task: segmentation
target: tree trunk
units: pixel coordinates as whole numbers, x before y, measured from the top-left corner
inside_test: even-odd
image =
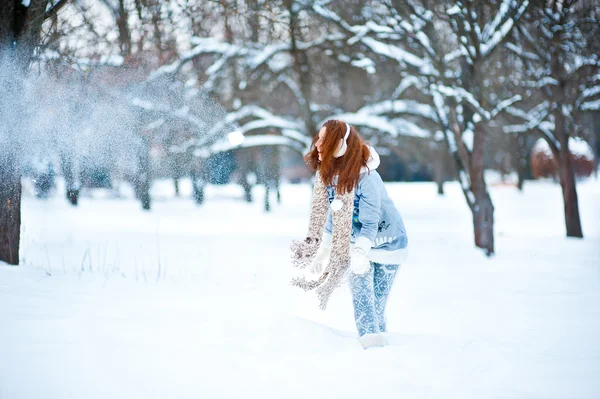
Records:
[[[176,197],[180,197],[179,179],[178,178],[174,178],[173,180],[174,184],[175,195]]]
[[[47,17],[54,15],[68,2],[56,2],[47,14],[48,0],[31,0],[28,7],[21,2],[16,0],[10,1],[2,0],[0,4],[0,68],[5,69],[4,62],[8,62],[10,67],[17,67],[8,78],[8,82],[3,81],[3,93],[4,99],[0,99],[0,116],[4,113],[7,103],[11,107],[11,111],[15,109],[27,109],[18,103],[21,91],[17,87],[26,76],[33,53],[40,40],[40,34],[42,26]],[[0,141],[2,134],[7,134],[6,139],[9,145],[0,147],[0,259],[14,265],[19,264],[20,227],[21,221],[21,179],[18,142],[22,137],[21,132],[16,130],[11,126],[0,126]],[[6,119],[3,124],[7,123]]]
[[[554,111],[555,119],[555,135],[560,145],[557,149],[556,146],[550,146],[558,165],[559,180],[563,194],[564,212],[567,237],[572,237],[583,238],[583,234],[581,225],[576,188],[575,174],[572,162],[572,158],[569,147],[569,136],[565,117],[562,112]]]
[[[74,163],[72,155],[64,152],[61,155],[61,169],[65,180],[66,188],[66,197],[69,202],[74,206],[78,206],[79,186],[77,182],[76,174],[74,168]]]
[[[568,237],[583,238],[583,234],[582,229],[578,205],[578,198],[576,188],[575,175],[571,157],[568,149],[561,148],[558,162],[559,166],[559,171],[560,183],[563,195],[565,221],[567,234]]]
[[[435,150],[434,169],[433,167],[434,175],[434,179],[437,185],[437,191],[438,195],[444,195],[444,191],[445,173],[444,167],[445,161],[443,152],[440,150]]]
[[[444,182],[443,180],[439,180],[437,183],[437,194],[441,196],[445,195],[444,188]]]
[[[247,175],[242,178],[242,186],[244,190],[244,198],[246,202],[250,203],[253,201],[252,194],[252,186],[248,180],[248,176]]]
[[[150,189],[151,185],[150,164],[150,146],[148,138],[144,137],[138,160],[139,163],[138,170],[137,182],[139,186],[139,198],[142,205],[142,209],[147,210],[151,210],[151,204]]]
[[[9,149],[9,155],[0,164],[0,261],[4,261],[13,265],[19,265],[19,260],[20,230],[21,224],[21,184],[18,163],[15,152]]]
[[[290,52],[294,61],[294,69],[296,73],[301,93],[303,98],[298,100],[302,111],[305,124],[308,135],[312,136],[318,131],[313,117],[313,113],[311,109],[312,98],[311,89],[312,85],[311,70],[308,58],[305,52],[297,47],[297,41],[302,39],[301,34],[299,17],[295,9],[293,0],[287,0],[285,3],[289,12],[290,24],[289,28],[290,36]]]
[[[268,212],[271,210],[270,201],[270,186],[269,182],[265,182],[265,194],[264,209],[267,213]]]
[[[16,56],[16,51],[12,52],[8,50],[4,55],[3,50],[7,48],[0,45],[0,69],[5,76],[0,76],[0,84],[3,88],[3,92],[0,96],[0,132],[0,260],[13,265],[19,265],[19,254],[21,219],[21,167],[20,158],[23,147],[23,135],[15,118],[27,118],[25,102],[19,93],[24,89],[22,83],[26,76],[26,62]]]
[[[516,169],[518,178],[517,187],[519,191],[522,191],[526,180],[532,179],[531,162],[531,153],[535,140],[530,134],[520,134],[514,138],[514,150],[513,152],[517,154],[514,158],[514,163],[513,167]]]
[[[473,191],[475,198],[475,205],[472,210],[475,242],[476,246],[485,250],[486,255],[489,256],[494,253],[494,217],[493,219],[494,208],[489,194],[485,188],[485,184],[482,188],[478,184],[476,189],[475,187]]]
[[[491,256],[494,252],[494,220],[493,216],[494,208],[488,192],[486,183],[484,177],[484,159],[483,155],[484,133],[479,126],[474,130],[473,150],[471,156],[470,179],[471,177],[471,190],[474,196],[475,201],[471,207],[473,218],[475,245],[480,248],[484,249],[487,256]]]

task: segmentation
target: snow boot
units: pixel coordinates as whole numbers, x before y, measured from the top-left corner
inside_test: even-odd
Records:
[[[387,341],[385,337],[381,334],[377,333],[370,334],[366,334],[360,337],[359,336],[359,341],[363,348],[366,349],[373,347],[378,347],[376,346],[382,347],[387,345]]]

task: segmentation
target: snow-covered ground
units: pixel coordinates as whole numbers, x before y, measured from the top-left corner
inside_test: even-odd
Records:
[[[281,205],[266,215],[262,210],[262,195],[258,187],[256,204],[245,204],[239,187],[211,187],[205,205],[197,208],[190,199],[172,199],[169,182],[156,183],[154,209],[148,214],[133,199],[82,199],[79,208],[72,208],[60,197],[41,201],[26,195],[23,202],[22,267],[0,266],[0,399],[40,398],[366,398],[600,398],[600,182],[589,180],[578,185],[585,240],[565,239],[560,187],[547,182],[527,183],[523,194],[511,186],[496,185],[492,189],[497,225],[497,255],[491,260],[473,248],[470,216],[457,185],[448,184],[446,197],[438,197],[432,184],[388,184],[388,188],[405,218],[410,240],[410,257],[401,269],[389,303],[390,346],[363,351],[355,339],[349,291],[344,287],[335,293],[326,312],[319,312],[315,297],[290,286],[289,241],[302,236],[307,228],[310,188],[306,185],[284,185]]]

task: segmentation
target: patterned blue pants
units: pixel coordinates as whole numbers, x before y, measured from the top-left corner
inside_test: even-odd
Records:
[[[395,277],[400,265],[387,265],[371,262],[371,267],[369,271],[362,275],[357,275],[350,272],[349,280],[353,301],[355,322],[360,336],[367,334],[386,332],[387,330],[385,315],[385,309],[388,297]]]

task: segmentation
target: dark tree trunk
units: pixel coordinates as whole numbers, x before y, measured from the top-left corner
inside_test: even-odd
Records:
[[[559,174],[563,197],[565,221],[567,236],[570,237],[583,238],[583,234],[578,205],[578,198],[576,188],[575,175],[570,154],[568,150],[561,149],[559,160]]]
[[[15,152],[10,149],[7,158],[0,162],[0,261],[4,261],[13,265],[19,265],[19,260],[20,230],[21,224],[21,184],[18,163]]]
[[[567,236],[572,237],[583,238],[583,234],[582,229],[578,205],[578,198],[576,188],[575,174],[572,162],[572,159],[569,147],[569,135],[567,131],[565,118],[562,112],[555,112],[555,137],[559,139],[560,148],[557,148],[550,143],[549,144],[558,165],[559,180],[562,190],[563,196],[565,221]]]
[[[514,152],[517,154],[514,158],[514,168],[516,169],[518,178],[517,186],[518,190],[522,191],[526,180],[532,179],[531,162],[531,153],[535,139],[530,134],[520,134],[514,138]]]
[[[473,219],[475,242],[476,246],[485,250],[487,256],[494,254],[494,233],[493,229],[494,225],[494,208],[489,194],[485,188],[485,185],[481,186],[477,184],[473,191],[476,205],[472,211]]]
[[[474,132],[473,149],[471,156],[471,166],[470,170],[471,188],[475,200],[471,208],[473,217],[475,244],[478,247],[484,249],[486,255],[491,256],[494,252],[494,217],[493,219],[494,208],[488,192],[486,183],[484,177],[484,162],[483,155],[484,133],[480,127],[476,127]]]
[[[244,176],[242,180],[242,186],[244,190],[244,197],[246,202],[250,203],[253,201],[252,194],[252,186],[249,182],[248,180],[248,176]]]
[[[265,196],[264,209],[267,213],[268,212],[271,210],[270,199],[270,186],[268,182],[265,182]]]
[[[203,204],[205,195],[204,194],[204,185],[198,184],[194,184],[194,192],[193,190],[194,199],[197,205],[199,205]]]
[[[147,210],[151,210],[151,198],[150,196],[151,180],[149,144],[148,138],[143,138],[143,143],[140,152],[138,162],[138,171],[137,182],[139,189],[139,198],[142,205],[142,209]]]
[[[281,184],[280,183],[280,179],[277,179],[275,183],[276,195],[277,203],[280,204],[281,204],[281,195],[280,188]]]
[[[289,12],[290,24],[289,28],[290,36],[290,44],[291,48],[290,52],[294,61],[294,69],[296,73],[301,93],[303,98],[299,99],[299,106],[302,111],[306,128],[309,135],[316,134],[317,128],[313,117],[313,113],[310,106],[312,102],[312,88],[311,70],[308,57],[304,51],[298,48],[297,41],[302,40],[300,27],[300,17],[295,9],[293,0],[286,0],[285,4]]]
[[[131,35],[130,30],[128,25],[129,15],[124,0],[119,0],[118,11],[116,14],[116,23],[118,28],[119,34],[119,42],[121,50],[121,54],[125,57],[131,54],[132,49],[131,42]]]
[[[437,187],[437,191],[438,195],[444,195],[444,183],[445,181],[444,160],[442,157],[441,151],[435,150],[436,155],[434,159],[434,169],[433,167],[434,175],[434,179],[436,183]]]
[[[445,194],[444,187],[444,183],[450,179],[454,170],[451,157],[449,155],[448,146],[445,141],[436,141],[430,143],[430,155],[433,160],[433,176],[437,186],[437,192],[440,196]]]
[[[16,66],[18,71],[13,72],[13,76],[9,77],[9,82],[3,82],[3,90],[2,95],[11,107],[21,107],[18,103],[18,94],[22,92],[16,88],[22,77],[17,75],[22,71],[25,78],[35,48],[39,45],[41,28],[45,20],[52,17],[63,7],[67,4],[66,0],[55,1],[52,7],[47,11],[48,0],[31,0],[28,8],[23,6],[22,2],[14,0],[10,1],[2,0],[0,4],[0,65],[7,61]],[[0,126],[0,134],[7,134],[8,147],[0,148],[0,259],[15,265],[19,263],[20,228],[21,220],[21,178],[19,156],[19,143],[22,132],[16,130],[11,126]],[[0,99],[0,116],[7,104]],[[6,93],[16,93],[17,100],[12,96]]]
[[[78,206],[79,188],[74,169],[74,163],[71,154],[63,153],[61,156],[61,167],[63,175],[65,179],[66,189],[66,197],[69,202],[74,206]]]
[[[192,181],[193,191],[193,196],[195,201],[197,205],[203,204],[205,196],[204,191],[206,183],[206,179],[205,164],[201,160],[197,159],[192,163],[190,170],[190,176]]]
[[[178,178],[174,178],[173,181],[174,182],[175,196],[178,197],[180,196],[179,180]]]

